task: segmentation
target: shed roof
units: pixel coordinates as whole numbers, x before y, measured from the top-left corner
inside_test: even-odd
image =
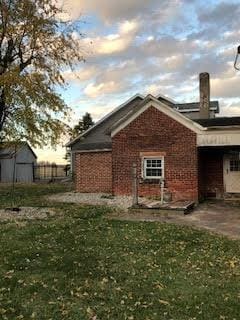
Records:
[[[0,143],[0,159],[12,158],[15,154],[16,153],[20,150],[25,146],[27,146],[30,150],[36,159],[37,157],[36,155],[28,143],[23,141],[18,142],[14,142],[14,141],[12,142],[4,142]]]
[[[217,127],[240,126],[240,117],[216,117],[218,118],[204,119],[195,119],[194,121],[206,128]]]

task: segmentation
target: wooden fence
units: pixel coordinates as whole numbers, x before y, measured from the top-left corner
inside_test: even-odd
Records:
[[[40,180],[53,180],[62,179],[68,177],[70,172],[69,171],[69,165],[63,165],[49,164],[39,165],[34,166],[34,179],[35,181]]]

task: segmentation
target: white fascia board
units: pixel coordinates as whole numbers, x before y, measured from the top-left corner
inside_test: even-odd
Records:
[[[77,150],[71,151],[72,154],[85,153],[91,153],[106,152],[110,152],[113,150],[111,149],[94,149],[90,150]]]
[[[65,145],[65,147],[69,147],[74,143],[80,139],[82,137],[83,137],[92,130],[108,118],[113,114],[121,109],[126,105],[136,98],[139,97],[143,99],[144,99],[144,96],[140,94],[136,94],[130,98],[122,104],[119,106],[115,108],[109,113],[103,117],[98,121],[91,127],[77,137],[72,140]]]
[[[181,113],[196,112],[200,112],[200,109],[195,108],[193,109],[182,109],[176,108],[174,109],[179,110],[177,111]],[[215,107],[213,107],[208,110],[212,111],[216,111],[218,109]]]
[[[167,105],[161,102],[152,96],[149,95],[152,101],[147,102],[146,104],[141,107],[143,108],[141,108],[125,121],[113,130],[111,134],[112,137],[116,135],[117,133],[123,129],[145,111],[152,106],[154,107],[168,116],[196,133],[200,133],[206,129],[199,124],[184,116],[180,113]]]

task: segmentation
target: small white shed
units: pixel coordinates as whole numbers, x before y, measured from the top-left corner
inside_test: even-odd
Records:
[[[36,165],[37,157],[30,146],[27,142],[18,142],[16,143],[13,142],[9,143],[0,143],[0,182],[8,183],[13,181],[13,178],[16,182],[27,183],[32,183],[34,180],[34,166]]]

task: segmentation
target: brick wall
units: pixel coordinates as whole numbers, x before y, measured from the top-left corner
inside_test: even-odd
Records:
[[[133,163],[137,163],[138,172],[138,176],[141,177],[142,163],[141,152],[163,152],[166,154],[165,159],[165,170],[166,190],[172,193],[173,199],[191,199],[196,200],[198,197],[198,159],[196,143],[196,134],[187,128],[153,107],[150,107],[126,127],[116,134],[113,138],[112,144],[113,178],[113,188],[114,194],[131,194],[132,186],[132,181],[131,170]],[[160,196],[160,192],[159,181],[146,181],[141,180],[139,183],[139,191],[140,195]]]
[[[207,150],[201,149],[199,152],[199,191],[202,198],[210,198],[214,197],[218,198],[222,198],[224,191],[223,168],[223,154],[224,154],[223,150]]]
[[[112,193],[112,156],[111,152],[91,152],[87,153],[77,153],[75,156],[75,177],[76,191],[81,192],[97,192]]]

